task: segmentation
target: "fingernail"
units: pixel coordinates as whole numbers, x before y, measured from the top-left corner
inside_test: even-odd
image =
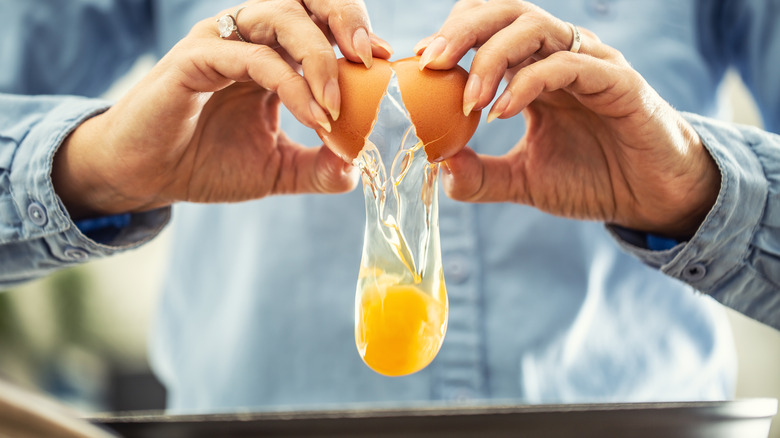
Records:
[[[468,116],[474,108],[479,98],[481,90],[481,80],[479,76],[475,74],[470,74],[465,87],[463,105],[463,111],[465,116]]]
[[[321,126],[323,129],[329,133],[331,132],[331,126],[326,114],[324,110],[318,105],[316,101],[312,100],[310,103],[310,111],[313,117],[317,124]]]
[[[384,40],[373,34],[371,34],[370,38],[372,45],[379,47],[385,50],[391,55],[395,52],[394,51],[388,42]]]
[[[358,28],[353,35],[353,47],[356,53],[360,58],[366,67],[369,68],[372,66],[373,60],[371,48],[371,43],[367,31],[363,28]]]
[[[422,55],[419,62],[419,68],[421,72],[429,63],[433,61],[441,55],[445,50],[447,46],[447,40],[443,37],[439,36],[434,39],[431,43],[425,50]]]
[[[335,78],[330,78],[326,84],[323,92],[325,105],[333,120],[338,120],[340,113],[340,106],[341,100],[338,82]]]
[[[418,54],[422,50],[427,47],[434,37],[432,35],[421,40],[415,45],[413,49],[413,53]]]
[[[487,117],[487,123],[491,122],[504,113],[508,106],[511,100],[511,93],[509,90],[505,90],[495,103],[491,109]]]

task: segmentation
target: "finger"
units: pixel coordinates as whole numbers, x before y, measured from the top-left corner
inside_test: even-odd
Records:
[[[464,113],[468,114],[472,109],[481,110],[493,100],[502,78],[514,77],[516,68],[527,66],[556,53],[568,52],[574,35],[570,25],[550,16],[551,22],[545,27],[548,33],[539,30],[538,25],[543,19],[536,18],[540,15],[532,12],[521,16],[509,26],[499,31],[477,50],[469,72],[470,76],[464,91]],[[595,35],[582,29],[583,38],[579,51],[581,55],[587,54],[591,57],[614,60],[623,58],[619,52],[601,43]]]
[[[420,56],[429,45],[435,39],[436,35],[433,35],[426,37],[421,40],[417,43],[415,45],[413,48],[413,53],[416,55]]]
[[[350,164],[345,162],[326,147],[308,148],[293,142],[283,134],[280,134],[277,144],[282,156],[282,160],[278,178],[271,193],[278,194],[307,193],[341,193],[353,190],[357,185],[359,178],[359,171]]]
[[[494,45],[516,52],[515,58],[522,60],[532,55],[542,58],[558,51],[569,50],[572,46],[574,35],[570,25],[531,3],[522,1],[493,1],[470,7],[461,13],[452,13],[434,38],[429,41],[421,57],[421,65],[435,69],[451,69],[469,49],[484,45],[499,32],[508,27],[516,28],[516,32],[504,35],[514,38],[506,38]],[[583,40],[579,52],[599,57],[603,55],[598,38],[589,38],[593,33],[583,31]]]
[[[645,81],[626,63],[617,63],[569,52],[560,52],[525,67],[516,73],[504,92],[498,98],[488,114],[488,120],[511,117],[519,113],[543,93],[564,89],[591,109],[601,114],[611,117],[619,117],[627,115],[631,108],[637,108],[630,100],[638,98],[628,91]]]
[[[329,43],[332,47],[336,45],[336,41],[334,36],[328,27],[327,23],[323,22],[316,17],[312,15],[310,17],[315,24],[326,37]]]
[[[386,41],[373,34],[370,36],[372,44],[372,53],[375,58],[389,59],[393,53],[392,47]],[[276,51],[297,71],[302,74],[301,66],[290,56],[286,52],[283,48],[277,48]]]
[[[484,0],[459,0],[453,7],[448,16],[448,20],[453,17],[472,9],[481,6],[487,2]],[[414,46],[413,51],[416,55],[422,55],[423,52],[427,47],[435,38],[438,34],[435,34],[422,39]]]
[[[388,42],[383,39],[372,33],[370,37],[372,48],[372,56],[384,59],[388,59],[393,55],[393,50],[391,46]]]
[[[312,128],[321,127],[326,130],[331,129],[327,116],[313,96],[308,83],[274,50],[268,46],[220,39],[211,20],[204,20],[193,29],[194,36],[187,38],[164,58],[163,69],[173,74],[179,75],[179,82],[192,90],[202,92],[211,92],[224,88],[234,81],[238,82],[253,81],[262,87],[278,94],[281,101],[299,121]]]
[[[313,96],[321,107],[326,109],[334,120],[338,119],[340,108],[340,91],[338,85],[338,70],[335,54],[327,37],[312,19],[302,5],[296,1],[265,2],[251,5],[243,10],[237,23],[240,32],[251,42],[272,47],[280,46],[295,64],[301,65],[303,76],[310,86]]]
[[[304,0],[305,4],[315,17],[326,23],[333,34],[337,44],[346,58],[354,62],[362,62],[367,68],[371,66],[373,61],[372,53],[373,49],[370,37],[371,29],[369,18],[363,1],[357,0]]]
[[[373,57],[388,59],[392,56],[393,50],[391,46],[388,42],[374,34],[370,33],[369,38]],[[324,23],[313,15],[311,18],[318,27],[328,39],[329,43],[333,46],[336,45],[336,38],[328,27],[327,23]]]
[[[518,165],[521,161],[515,157],[519,154],[512,152],[502,157],[486,156],[478,154],[468,147],[463,149],[457,154],[444,162],[442,176],[442,185],[445,192],[449,197],[455,200],[470,202],[520,202],[525,198],[520,195],[525,192],[524,185]]]
[[[472,48],[481,46],[494,34],[510,24],[521,15],[529,10],[529,5],[524,2],[493,1],[471,7],[460,12],[453,11],[422,53],[420,61],[421,68],[446,69],[451,68]]]
[[[464,113],[468,114],[472,109],[480,110],[489,104],[493,98],[507,70],[526,62],[541,59],[553,53],[564,50],[568,50],[569,46],[565,38],[571,38],[571,29],[565,22],[534,12],[529,12],[520,16],[508,26],[503,28],[490,37],[476,52],[469,71],[469,79],[464,95]]]
[[[459,0],[453,7],[449,15],[450,16],[463,13],[471,10],[476,7],[484,5],[488,1],[484,0]]]

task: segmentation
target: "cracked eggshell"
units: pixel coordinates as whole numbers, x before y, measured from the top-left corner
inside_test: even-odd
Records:
[[[338,121],[331,120],[331,133],[319,128],[317,133],[326,145],[346,161],[351,162],[361,151],[378,115],[380,102],[386,92],[393,70],[396,73],[403,102],[415,127],[417,136],[423,143],[428,160],[432,162],[447,159],[464,147],[475,131],[480,119],[480,111],[474,111],[467,117],[462,112],[463,93],[469,74],[459,66],[450,70],[442,71],[426,69],[420,71],[418,67],[419,56],[391,62],[377,58],[369,70],[362,65],[350,62],[343,58],[338,60],[341,97],[341,112]]]
[[[339,73],[338,81],[341,93],[341,103],[339,119],[335,121],[329,116],[331,127],[330,133],[321,128],[316,131],[325,144],[334,152],[346,161],[351,163],[357,156],[364,146],[366,140],[377,118],[381,100],[385,94],[392,75],[389,61],[375,58],[372,67],[368,70],[363,64],[353,63],[341,57],[338,61]]]
[[[463,94],[468,77],[468,73],[458,65],[449,70],[433,70],[429,69],[419,70],[419,56],[400,60],[391,64],[397,76],[403,102],[415,127],[417,136],[423,143],[428,161],[432,162],[441,161],[454,155],[463,148],[475,132],[480,119],[481,111],[472,111],[468,117],[463,114]]]

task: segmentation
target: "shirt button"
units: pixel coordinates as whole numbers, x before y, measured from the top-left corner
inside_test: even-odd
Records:
[[[42,227],[47,224],[48,220],[47,214],[45,209],[43,205],[38,202],[33,202],[29,203],[27,210],[28,215],[31,221],[37,226]]]
[[[67,248],[64,252],[65,257],[71,260],[78,261],[82,261],[86,260],[89,256],[87,252],[79,248]]]
[[[698,281],[702,279],[706,276],[707,270],[703,264],[699,263],[694,263],[684,269],[682,275],[685,280],[690,281]]]
[[[470,270],[468,266],[468,262],[464,259],[460,258],[455,258],[444,263],[445,278],[455,283],[463,283],[469,279],[470,275]]]

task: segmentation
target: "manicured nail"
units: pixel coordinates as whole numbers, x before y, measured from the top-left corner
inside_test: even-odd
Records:
[[[340,104],[341,102],[340,91],[337,79],[331,77],[326,84],[323,92],[325,105],[333,120],[338,120],[340,113]]]
[[[465,87],[463,105],[463,111],[465,116],[469,116],[478,101],[481,90],[481,80],[479,76],[475,74],[470,74]]]
[[[353,48],[358,56],[367,68],[372,67],[373,60],[370,39],[367,32],[364,28],[358,28],[353,35]]]
[[[392,48],[388,42],[384,40],[373,34],[370,35],[370,40],[373,46],[379,47],[383,49],[389,53],[391,56],[394,52]]]
[[[425,50],[422,55],[419,62],[419,68],[421,72],[429,63],[433,61],[441,55],[445,50],[447,46],[447,40],[443,37],[440,36],[435,38],[431,43]]]
[[[325,112],[319,105],[316,101],[312,100],[310,103],[310,111],[313,117],[317,124],[321,126],[323,129],[329,133],[331,132],[331,126],[329,121]]]
[[[511,101],[511,93],[509,90],[505,90],[495,103],[491,109],[487,117],[487,123],[491,122],[504,113],[508,106]]]
[[[429,45],[432,40],[433,40],[434,36],[430,36],[421,40],[415,45],[413,49],[413,53],[418,54],[425,48]]]

